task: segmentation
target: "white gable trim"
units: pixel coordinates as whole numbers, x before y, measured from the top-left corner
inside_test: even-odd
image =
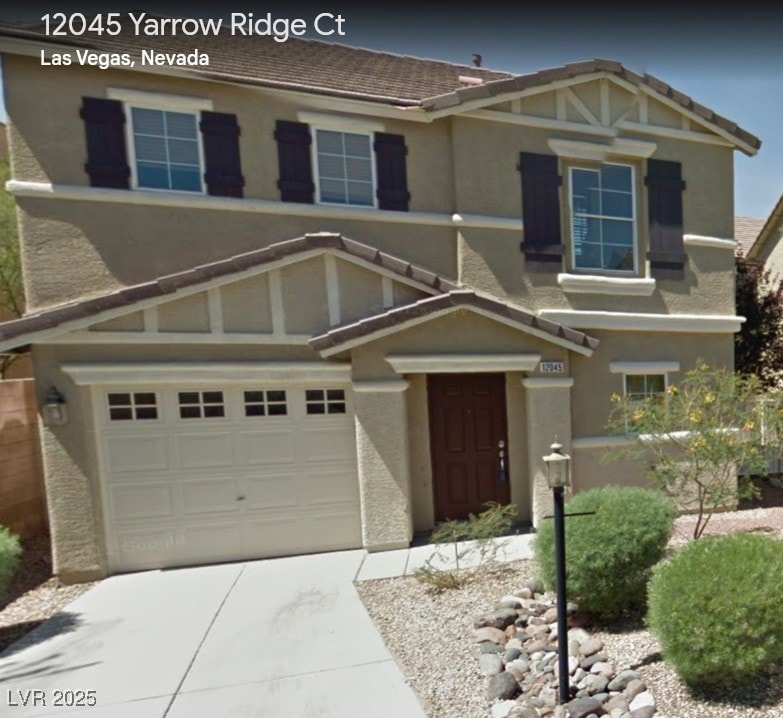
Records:
[[[526,354],[433,354],[411,355],[390,355],[384,358],[398,374],[414,373],[456,373],[481,372],[534,371],[541,359],[541,355],[533,353]]]
[[[552,310],[540,310],[540,316],[576,329],[596,329],[642,331],[713,333],[737,333],[746,318],[733,315],[705,315],[671,314],[568,310]]]

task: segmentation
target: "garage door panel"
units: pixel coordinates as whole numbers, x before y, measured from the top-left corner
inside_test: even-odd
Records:
[[[245,556],[243,548],[241,524],[235,521],[229,522],[205,522],[194,525],[183,526],[178,533],[179,539],[179,557],[182,563],[194,563],[219,560],[228,560],[241,558]]]
[[[169,461],[166,440],[161,436],[152,436],[137,435],[133,436],[107,436],[104,441],[105,453],[110,474],[121,472],[145,472],[153,470],[165,470],[169,468]]]
[[[302,552],[304,544],[300,523],[301,519],[298,511],[269,513],[265,515],[254,516],[246,521],[244,527],[245,540],[249,551],[257,556],[264,556],[283,555]]]
[[[336,466],[332,470],[320,471],[311,468],[302,480],[303,485],[307,487],[304,497],[304,503],[310,506],[322,506],[330,504],[348,504],[352,506],[355,515],[359,500],[355,471],[352,466]]]
[[[284,430],[270,431],[242,432],[241,436],[242,454],[247,465],[266,465],[290,463],[296,454],[296,429],[288,427]]]
[[[215,478],[209,479],[189,480],[180,484],[183,514],[187,515],[206,514],[218,512],[238,512],[241,501],[236,500],[241,494],[235,479],[229,478]]]
[[[228,432],[221,432],[216,431],[207,433],[187,434],[175,436],[175,447],[177,464],[179,468],[184,469],[211,467],[229,467],[235,463],[235,456],[232,433]]]
[[[117,531],[116,553],[112,562],[120,570],[128,569],[147,568],[176,564],[177,550],[177,538],[173,527],[161,528],[134,528]]]
[[[345,426],[324,426],[317,428],[309,428],[301,432],[298,437],[298,445],[300,460],[310,462],[326,461],[340,459],[352,459],[355,455],[355,440],[352,426],[348,432]]]
[[[295,474],[291,473],[282,474],[247,476],[244,481],[245,494],[244,508],[248,510],[255,509],[271,509],[296,508],[300,503],[300,484]]]
[[[311,514],[307,523],[307,533],[306,537],[309,544],[317,543],[325,548],[334,549],[347,548],[361,544],[361,536],[360,529],[356,522],[356,510],[346,509],[345,510],[323,511]]]
[[[111,487],[111,500],[113,512],[116,519],[121,520],[173,518],[174,514],[172,496],[172,486],[168,483],[157,483],[153,484],[129,484]]]

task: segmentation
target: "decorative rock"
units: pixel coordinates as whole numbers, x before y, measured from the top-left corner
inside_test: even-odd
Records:
[[[623,695],[615,695],[604,703],[603,707],[606,712],[611,714],[615,710],[619,710],[621,715],[629,711],[629,703]]]
[[[522,599],[533,599],[533,592],[529,587],[524,587],[514,595]]]
[[[508,643],[505,652],[503,656],[503,660],[506,664],[515,660],[521,656],[521,649],[516,647],[508,647]],[[511,640],[516,640],[515,638]]]
[[[548,642],[544,639],[536,639],[528,644],[526,647],[527,651],[532,654],[540,651],[544,651],[548,646]]]
[[[506,671],[511,673],[517,681],[521,681],[530,669],[529,661],[519,658],[506,664]]]
[[[503,647],[489,641],[484,641],[479,644],[480,653],[482,654],[497,653],[495,654],[502,653],[504,651]]]
[[[629,703],[638,695],[642,692],[646,690],[646,684],[639,678],[633,680],[629,683],[624,691],[624,694]]]
[[[542,625],[529,625],[526,629],[527,635],[533,638],[539,637],[549,633],[549,627],[546,623]]]
[[[598,714],[601,709],[601,705],[598,701],[591,697],[584,697],[580,698],[576,698],[568,703],[568,709],[570,718],[586,718],[591,714]]]
[[[523,647],[523,643],[521,639],[515,637],[508,640],[505,646],[507,650],[512,649],[517,649],[522,651]]]
[[[507,718],[512,710],[517,704],[515,700],[503,700],[493,705],[491,711],[492,718]]]
[[[539,718],[540,714],[537,709],[524,699],[520,699],[526,702],[517,702],[515,706],[508,715],[508,718]]]
[[[644,706],[633,710],[630,714],[631,718],[652,718],[656,714],[656,710],[655,706]]]
[[[505,607],[517,609],[522,608],[523,604],[521,598],[518,596],[508,594],[502,597],[499,603],[501,608]]]
[[[533,595],[543,593],[544,589],[543,584],[541,580],[536,578],[527,581],[524,585],[524,587],[530,590]]]
[[[502,630],[490,626],[478,628],[474,632],[473,643],[480,643],[486,641],[490,641],[499,645],[505,645],[507,638],[505,634]]]
[[[489,701],[493,701],[501,699],[512,699],[519,691],[519,684],[510,671],[505,671],[492,676],[489,681],[486,694]]]
[[[624,691],[633,680],[638,680],[639,678],[638,674],[631,670],[623,670],[609,683],[609,691]]]
[[[579,667],[578,659],[572,656],[569,656],[568,661],[569,674],[573,676]]]
[[[581,643],[580,648],[580,652],[583,656],[588,657],[592,656],[600,652],[603,648],[603,643],[601,639],[596,637],[592,637]]]
[[[499,673],[503,670],[503,665],[499,655],[490,653],[486,653],[479,656],[479,669],[482,674],[486,676],[493,676]]]
[[[591,674],[586,677],[584,686],[590,695],[602,693],[605,691],[609,682],[605,676]]]
[[[636,696],[631,702],[629,706],[631,713],[640,708],[650,706],[655,707],[655,702],[653,696],[649,691],[643,691]]]
[[[546,610],[543,616],[547,623],[552,623],[557,620],[558,612],[556,607],[553,607]]]
[[[575,657],[579,655],[580,642],[576,639],[569,639],[568,645],[569,649],[569,655]]]
[[[488,626],[492,626],[499,629],[504,629],[508,626],[514,623],[518,616],[516,609],[510,607],[506,607],[489,614],[479,617],[473,624],[476,629]]]
[[[555,707],[553,714],[553,718],[568,718],[567,710],[565,706],[559,705]]]
[[[582,628],[572,628],[568,630],[568,636],[569,640],[575,640],[580,644],[590,639],[590,635],[587,631]]]
[[[580,661],[580,666],[587,671],[590,670],[595,663],[601,662],[605,662],[607,659],[605,654],[601,652],[585,658]]]

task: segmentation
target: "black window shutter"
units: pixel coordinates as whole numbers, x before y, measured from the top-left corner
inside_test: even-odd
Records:
[[[408,211],[410,196],[407,185],[406,157],[407,153],[404,136],[384,133],[374,133],[374,148],[376,160],[377,186],[376,194],[379,208],[385,210]]]
[[[277,120],[274,136],[278,145],[279,177],[278,186],[280,190],[282,201],[306,203],[313,203],[315,186],[313,180],[310,146],[312,142],[309,126],[305,123]]]
[[[121,101],[99,98],[83,97],[80,115],[84,122],[87,148],[87,161],[84,167],[90,178],[90,186],[129,189],[130,169],[128,164],[124,126],[126,121]]]
[[[647,175],[644,180],[648,190],[649,222],[649,250],[647,254],[650,264],[652,278],[683,280],[686,257],[683,244],[683,203],[682,198],[685,183],[682,179],[681,164],[673,161],[648,159],[647,164]]]
[[[525,257],[525,267],[530,272],[559,272],[562,267],[562,256],[565,251],[561,234],[560,187],[562,181],[558,171],[558,160],[556,156],[522,152],[518,167],[522,176],[523,241],[521,247]]]
[[[207,187],[208,194],[218,196],[243,197],[244,178],[242,174],[239,144],[240,129],[235,114],[202,111],[200,125],[204,149],[205,167],[204,179]]]

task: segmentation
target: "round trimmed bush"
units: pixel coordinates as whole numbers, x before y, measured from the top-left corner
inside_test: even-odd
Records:
[[[601,618],[614,618],[630,611],[644,607],[649,569],[660,560],[673,528],[675,508],[671,500],[659,491],[630,487],[606,487],[577,493],[568,503],[565,510],[566,558],[566,587],[568,598],[577,602],[581,610],[590,612]],[[540,575],[547,589],[555,588],[554,520],[543,520],[533,544]],[[569,513],[596,512],[592,515],[568,517]]]
[[[0,599],[4,598],[11,580],[18,566],[22,550],[17,536],[4,527],[0,526]]]
[[[660,641],[664,658],[671,663],[683,681],[695,687],[731,686],[744,681],[765,666],[783,658],[783,613],[780,602],[783,591],[783,542],[775,538],[758,534],[731,534],[692,542],[678,551],[671,560],[655,567],[649,586],[648,624]]]

